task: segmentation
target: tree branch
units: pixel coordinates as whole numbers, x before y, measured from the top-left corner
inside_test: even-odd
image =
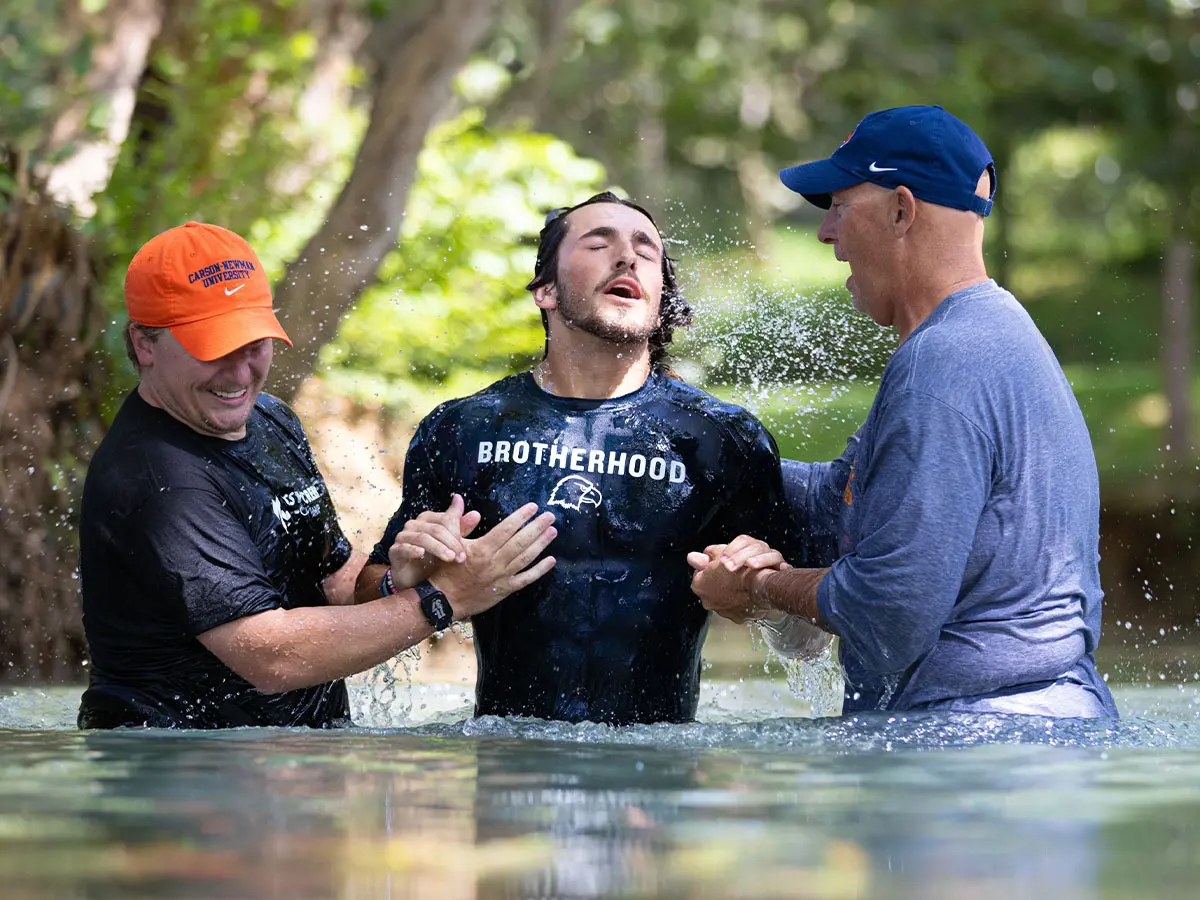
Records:
[[[488,32],[497,14],[497,0],[445,0],[424,5],[418,18],[406,3],[374,29],[363,48],[377,59],[376,92],[368,128],[349,179],[323,225],[288,268],[275,293],[281,320],[296,346],[277,357],[272,385],[276,393],[293,397],[314,366],[320,347],[333,338],[342,315],[373,279],[382,259],[395,246],[419,155],[427,131],[450,100],[453,77]]]

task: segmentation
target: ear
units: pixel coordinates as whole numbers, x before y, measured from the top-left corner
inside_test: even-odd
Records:
[[[128,327],[130,336],[139,367],[143,368],[152,367],[154,359],[154,342],[148,339],[143,330],[130,323]]]
[[[540,309],[544,311],[556,309],[557,305],[557,297],[556,284],[552,284],[541,286],[534,289],[532,293],[536,306]]]
[[[917,211],[917,201],[910,189],[903,185],[893,190],[890,200],[888,211],[888,224],[897,238],[905,235],[915,222]]]

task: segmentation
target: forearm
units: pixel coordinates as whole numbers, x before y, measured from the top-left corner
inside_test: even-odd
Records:
[[[372,598],[361,598],[357,595],[356,586],[356,579],[367,560],[366,555],[359,551],[353,551],[348,561],[337,571],[325,579],[322,584],[327,603],[334,606],[349,605]]]
[[[753,599],[759,606],[803,618],[823,629],[829,630],[820,617],[817,601],[817,592],[821,581],[830,570],[826,568],[818,569],[789,568],[777,570],[763,570],[755,580],[752,590]]]
[[[434,632],[421,612],[416,593],[411,590],[357,605],[277,609],[228,623],[199,636],[202,643],[231,668],[264,693],[277,693],[329,682],[368,669],[429,637]]]
[[[380,582],[389,566],[381,564],[366,564],[358,574],[355,586],[355,603],[364,603],[380,598]]]

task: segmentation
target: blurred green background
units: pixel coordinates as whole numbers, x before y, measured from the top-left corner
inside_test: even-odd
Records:
[[[248,236],[276,281],[279,315],[298,346],[278,355],[271,390],[297,402],[315,436],[348,429],[399,459],[408,428],[435,404],[531,364],[542,351],[541,323],[525,291],[544,211],[612,187],[655,211],[698,321],[675,345],[682,375],[759,413],[788,457],[829,459],[863,418],[895,339],[849,309],[844,267],[814,238],[819,215],[777,182],[780,166],[828,155],[870,110],[913,102],[943,104],[982,134],[997,160],[1000,187],[985,246],[991,272],[1025,303],[1067,370],[1091,430],[1102,481],[1106,616],[1122,647],[1146,628],[1165,644],[1187,641],[1196,625],[1200,485],[1194,423],[1197,245],[1200,229],[1200,14],[1194,1],[1010,0],[899,2],[716,0],[6,0],[0,15],[0,531],[10,546],[0,580],[0,678],[69,679],[84,672],[73,542],[75,510],[85,464],[117,402],[135,381],[121,347],[123,271],[136,247],[157,232],[192,218],[219,223]],[[395,483],[386,484],[377,510],[361,511],[365,544],[395,502]],[[325,467],[332,482],[354,480],[337,465]]]

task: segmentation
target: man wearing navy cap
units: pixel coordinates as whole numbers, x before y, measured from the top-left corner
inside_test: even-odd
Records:
[[[1086,717],[1118,715],[1115,704],[1095,665],[1103,596],[1098,573],[1098,481],[1094,455],[1079,406],[1051,349],[1017,300],[986,275],[982,250],[984,219],[991,210],[997,179],[991,155],[973,130],[938,106],[917,106],[880,111],[867,116],[830,158],[783,170],[783,183],[826,212],[818,237],[851,267],[847,285],[856,308],[898,332],[899,346],[886,367],[869,415],[857,433],[851,477],[840,503],[841,558],[828,569],[787,568],[777,552],[749,536],[690,555],[694,589],[706,606],[736,621],[782,611],[808,619],[839,635],[846,682],[845,711],[935,709]]]

